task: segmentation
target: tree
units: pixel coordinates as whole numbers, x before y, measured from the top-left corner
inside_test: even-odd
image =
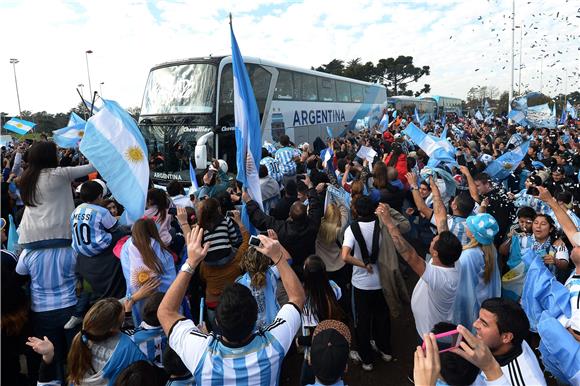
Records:
[[[344,72],[345,68],[343,60],[335,59],[334,59],[327,64],[324,64],[320,66],[315,69],[317,71],[324,72],[336,75],[342,76]]]
[[[127,112],[136,120],[134,121],[138,121],[140,114],[141,107],[137,106],[135,106],[127,109]]]
[[[361,63],[361,58],[356,58],[349,61],[346,67],[343,72],[343,76],[364,81],[371,82],[376,75],[376,68],[372,62],[367,62],[364,64]]]
[[[407,89],[409,84],[418,82],[421,77],[430,75],[430,66],[417,67],[413,65],[413,57],[400,55],[395,60],[394,58],[380,59],[377,64],[377,77],[384,81],[390,95],[413,95],[413,91]],[[414,93],[415,97],[424,93],[430,91],[430,86],[425,83],[422,89]]]

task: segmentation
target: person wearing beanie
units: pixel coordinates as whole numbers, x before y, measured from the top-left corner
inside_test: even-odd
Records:
[[[486,213],[468,217],[466,221],[466,231],[469,241],[464,247],[458,262],[460,273],[459,287],[454,305],[453,322],[467,326],[471,326],[478,317],[480,306],[485,299],[501,296],[501,279],[497,256],[497,251],[493,243],[494,238],[499,231],[499,226],[494,217]]]
[[[346,373],[350,347],[351,339],[350,331],[344,323],[334,320],[326,320],[319,323],[313,334],[311,346],[310,362],[317,382],[308,386],[326,385],[339,386],[343,386],[342,376]]]

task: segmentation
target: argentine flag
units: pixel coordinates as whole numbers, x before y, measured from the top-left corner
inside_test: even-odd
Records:
[[[238,169],[237,180],[241,182],[253,200],[263,209],[258,171],[261,154],[261,131],[259,115],[255,97],[245,65],[233,31],[233,27],[230,22],[233,74],[235,129],[237,152],[237,165]],[[251,229],[245,203],[242,208],[242,220],[247,229]]]
[[[423,122],[422,122],[420,117],[419,114],[417,107],[416,106],[414,111],[415,119],[418,123],[420,126],[421,127],[423,126]]]
[[[571,105],[569,101],[567,101],[566,108],[566,110],[570,118],[575,119],[577,119],[577,113],[573,106]]]
[[[191,186],[188,194],[190,195],[196,192],[199,188],[197,181],[195,170],[191,161],[192,161],[190,158],[189,163],[189,173],[191,182]]]
[[[517,147],[513,150],[502,155],[490,163],[484,171],[492,178],[501,181],[514,172],[527,153],[530,141],[528,140]]]
[[[381,133],[382,133],[387,130],[389,123],[389,121],[388,112],[385,112],[380,122],[379,121],[379,126]]]
[[[36,124],[35,123],[16,118],[13,118],[9,120],[9,121],[5,123],[4,128],[20,135],[24,135],[28,133]]]
[[[412,123],[411,122],[403,132],[406,135],[427,154],[430,158],[428,166],[435,167],[440,163],[449,163],[455,165],[457,164],[454,156],[454,152],[449,150],[455,149],[450,143],[437,137],[425,133],[419,128]]]
[[[142,217],[144,212],[149,180],[149,169],[147,148],[144,139],[132,117],[114,101],[106,100],[102,109],[87,121],[84,135],[79,148],[82,153],[95,167],[105,180],[114,197],[125,207],[129,221],[133,222]]]
[[[484,118],[481,112],[478,110],[475,114],[475,118],[480,121],[483,121],[484,119]]]
[[[86,122],[80,117],[76,113],[72,112],[68,123],[67,127],[53,131],[53,139],[55,143],[59,146],[63,148],[74,148],[78,147],[78,145],[84,134]]]

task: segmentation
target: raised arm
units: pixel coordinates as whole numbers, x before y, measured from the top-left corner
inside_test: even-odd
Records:
[[[478,192],[476,187],[475,182],[469,170],[466,166],[460,166],[459,168],[461,172],[466,178],[468,185],[470,196],[478,203],[482,202]]]
[[[419,188],[417,178],[417,176],[413,173],[410,172],[405,175],[411,187],[412,196],[416,206],[419,211],[426,219],[430,219],[433,214],[433,209],[429,208],[426,204],[424,200],[421,196],[419,192]]]
[[[392,218],[390,212],[390,207],[386,204],[380,203],[377,209],[377,213],[382,223],[386,226],[398,252],[414,271],[417,275],[422,276],[426,268],[426,263],[417,253],[415,249],[405,240]]]
[[[447,219],[447,213],[439,190],[434,177],[431,177],[430,185],[431,187],[433,198],[433,209],[435,218],[435,222],[437,229],[438,233],[448,230]]]
[[[180,271],[176,278],[164,296],[159,306],[157,314],[158,318],[167,337],[173,325],[179,320],[185,318],[179,312],[179,308],[184,297],[195,269],[207,254],[210,244],[208,241],[202,247],[203,232],[203,228],[195,226],[191,231],[187,245],[187,251],[188,257],[184,265],[186,271]]]
[[[568,215],[560,206],[555,199],[548,190],[547,188],[541,186],[537,186],[539,193],[539,198],[543,201],[547,203],[553,211],[562,229],[568,238],[569,240],[573,240],[575,234],[578,230],[571,219]]]
[[[284,257],[279,241],[270,238],[263,235],[258,236],[261,242],[260,246],[255,248],[260,252],[270,258],[279,271],[281,280],[290,302],[297,306],[300,310],[303,308],[305,301],[305,293],[300,281]]]

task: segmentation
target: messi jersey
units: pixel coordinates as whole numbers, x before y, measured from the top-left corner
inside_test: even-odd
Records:
[[[72,247],[78,253],[89,257],[98,255],[104,251],[110,246],[112,239],[111,232],[117,223],[117,220],[110,213],[107,209],[97,205],[84,203],[77,207],[71,216],[70,220],[73,237]]]

